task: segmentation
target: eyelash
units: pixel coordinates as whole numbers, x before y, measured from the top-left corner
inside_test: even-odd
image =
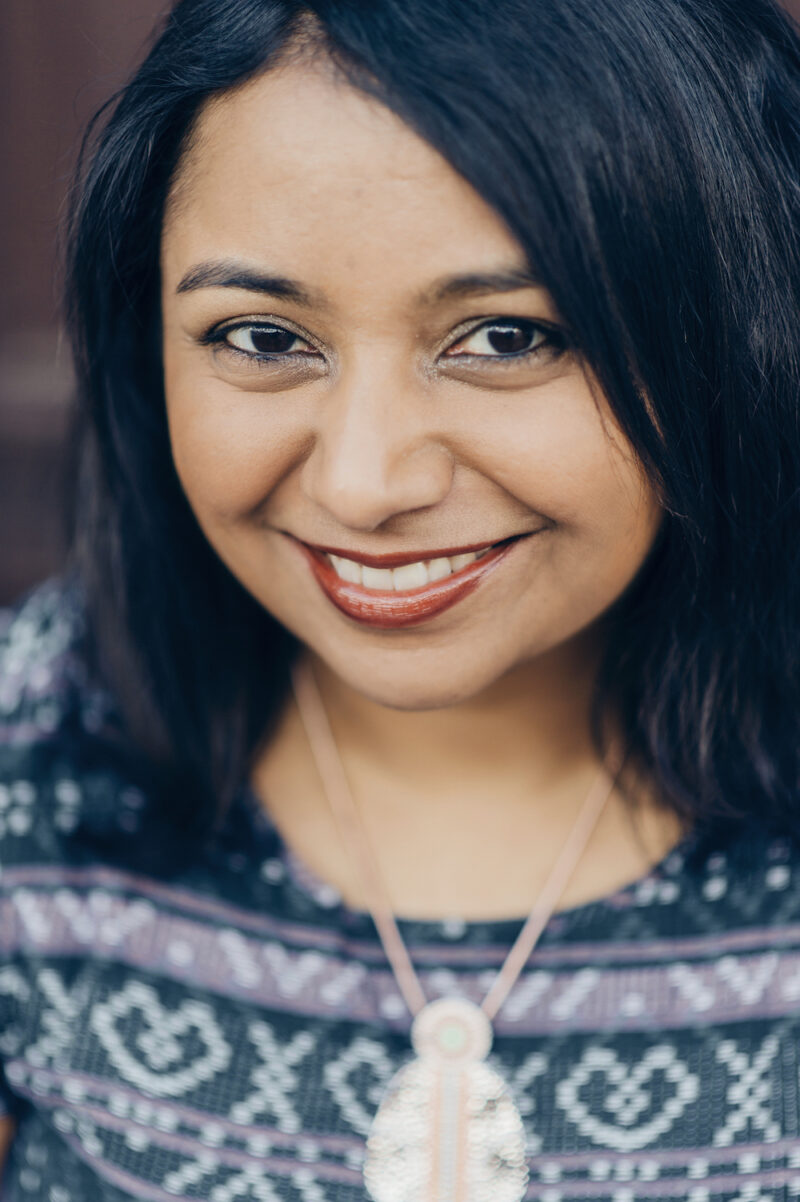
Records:
[[[565,331],[548,323],[512,318],[497,317],[484,321],[461,333],[452,345],[457,345],[481,331],[500,326],[530,326],[534,334],[544,334],[544,339],[534,347],[522,351],[489,355],[466,352],[449,357],[456,359],[470,359],[510,366],[548,351],[556,357],[564,353],[569,345]],[[238,330],[279,330],[291,334],[303,341],[309,341],[300,334],[275,322],[237,322],[218,327],[213,327],[199,338],[200,345],[218,347],[249,363],[276,363],[308,356],[308,351],[276,353],[246,351],[229,343],[227,339],[230,334]]]

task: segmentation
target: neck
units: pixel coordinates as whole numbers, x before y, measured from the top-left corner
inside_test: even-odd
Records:
[[[313,656],[311,664],[351,789],[381,869],[395,914],[418,919],[454,915],[473,920],[527,914],[602,767],[590,738],[589,715],[598,655],[588,638],[511,671],[478,696],[437,710],[418,712],[389,708],[350,687]],[[352,908],[366,909],[366,897],[350,852],[342,843],[296,707],[288,703],[279,726],[254,768],[253,782],[287,844],[317,876],[334,886]],[[620,790],[614,791],[560,905],[575,905],[606,894],[640,876],[674,844],[682,832],[674,817],[643,796],[634,824]]]
[[[418,792],[421,805],[430,806],[442,782],[450,782],[447,794],[468,792],[491,781],[494,795],[506,780],[513,791],[523,782],[526,797],[543,795],[555,784],[583,772],[596,761],[589,730],[591,698],[597,669],[598,649],[589,635],[515,668],[478,695],[438,710],[405,711],[378,704],[340,679],[320,660],[312,656],[312,666],[341,755],[350,765],[401,782]]]

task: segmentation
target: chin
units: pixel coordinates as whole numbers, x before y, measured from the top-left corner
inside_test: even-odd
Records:
[[[493,684],[503,673],[490,655],[481,656],[485,663],[465,662],[466,656],[453,654],[425,657],[398,648],[392,655],[352,657],[342,661],[338,655],[326,655],[320,650],[314,652],[324,661],[327,668],[349,687],[376,704],[401,711],[411,712],[440,709],[468,701]]]

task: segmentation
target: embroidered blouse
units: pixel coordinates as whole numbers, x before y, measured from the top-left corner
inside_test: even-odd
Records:
[[[30,592],[0,624],[0,1103],[18,1125],[0,1189],[3,1202],[122,1202],[127,1199],[265,1202],[367,1202],[362,1177],[365,1137],[386,1082],[410,1056],[408,1016],[369,916],[351,909],[292,854],[247,786],[243,787],[221,833],[173,872],[142,873],[136,842],[154,836],[144,817],[148,799],[125,775],[93,754],[110,700],[89,681],[79,652],[83,615],[76,587],[55,579]],[[525,1122],[531,1198],[548,1202],[786,1202],[800,1194],[800,846],[754,825],[738,832],[692,834],[647,875],[607,897],[555,914],[498,1017],[490,1060],[506,1079]],[[464,922],[399,922],[427,995],[483,998],[522,921]],[[101,857],[83,835],[85,813],[98,809],[106,814],[115,854]]]

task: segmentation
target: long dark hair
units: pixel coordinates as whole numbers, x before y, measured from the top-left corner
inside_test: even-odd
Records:
[[[797,818],[800,583],[798,504],[800,493],[800,41],[788,17],[769,0],[346,0],[180,0],[107,121],[88,136],[69,226],[68,306],[81,398],[72,562],[88,599],[92,662],[118,699],[128,753],[186,829],[208,828],[228,807],[284,698],[295,641],[231,576],[200,533],[171,464],[160,359],[159,238],[170,180],[205,99],[268,68],[301,38],[314,40],[357,87],[378,97],[447,158],[504,219],[550,293],[668,512],[655,546],[632,585],[606,615],[607,646],[594,709],[595,739],[603,752],[604,715],[617,714],[633,761],[677,811],[693,821],[759,818],[787,826]]]

